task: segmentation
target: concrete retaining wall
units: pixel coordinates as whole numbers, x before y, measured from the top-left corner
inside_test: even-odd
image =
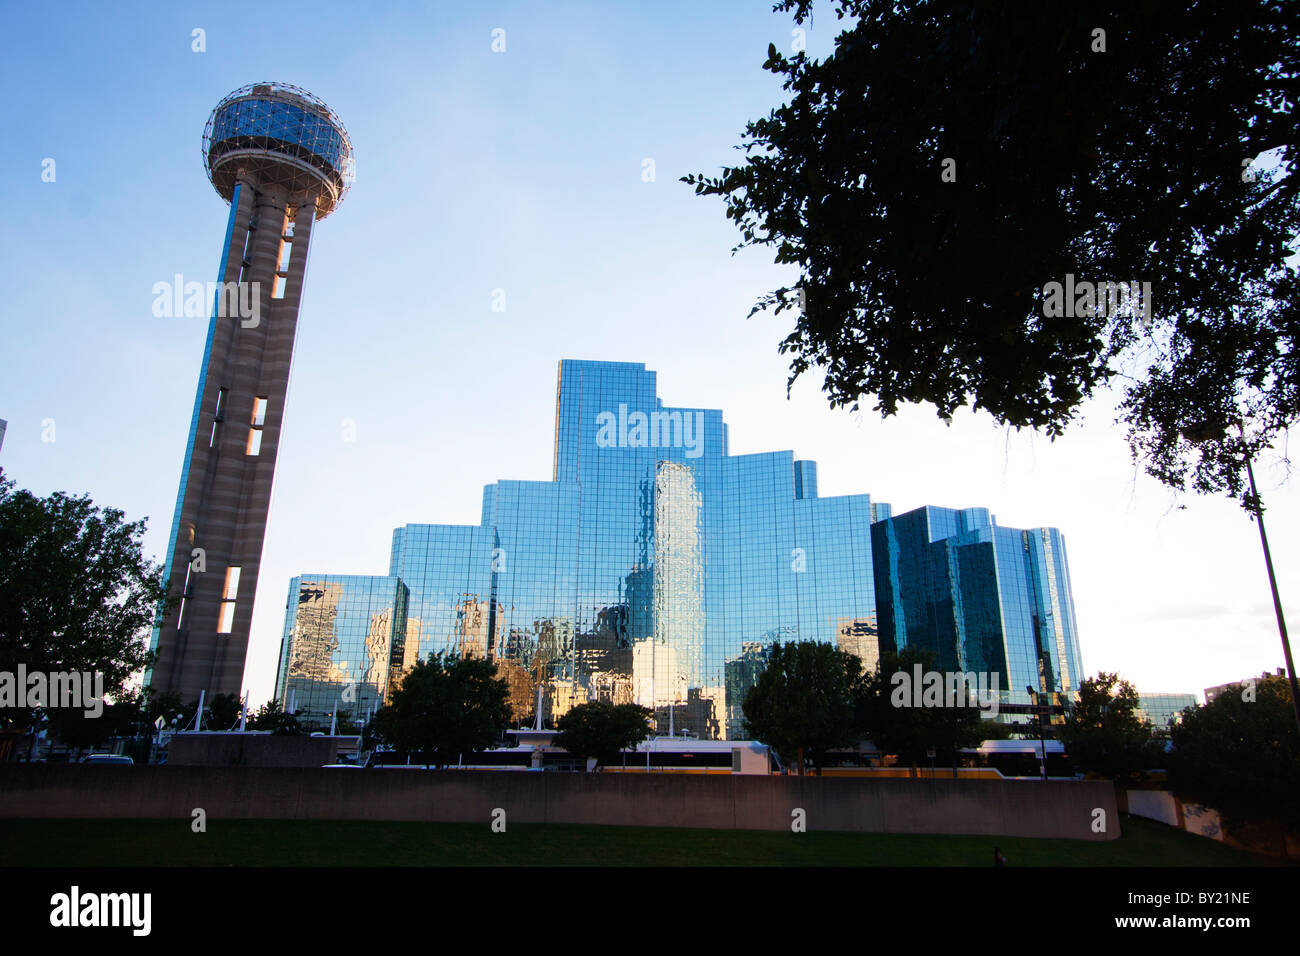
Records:
[[[1181,827],[1182,823],[1177,804],[1173,795],[1167,791],[1153,790],[1127,790],[1127,811],[1132,815],[1154,820],[1175,827]]]
[[[1114,791],[1110,782],[975,781],[724,776],[648,775],[308,768],[0,765],[0,818],[190,818],[192,809],[202,807],[210,819],[330,819],[489,822],[496,807],[506,810],[507,822],[790,830],[795,808],[805,811],[807,830],[990,835],[1107,840],[1121,835]],[[1104,813],[1104,833],[1094,830],[1097,809]]]
[[[174,734],[169,741],[167,763],[171,766],[239,766],[319,768],[337,762],[339,753],[355,751],[359,740],[358,736],[279,736],[255,733],[219,733],[200,732]]]
[[[1121,810],[1132,815],[1154,820],[1182,829],[1189,833],[1222,842],[1233,847],[1291,860],[1300,859],[1300,833],[1287,830],[1279,819],[1265,817],[1242,822],[1231,831],[1223,821],[1218,810],[1185,800],[1166,790],[1135,790],[1119,791],[1117,797]]]

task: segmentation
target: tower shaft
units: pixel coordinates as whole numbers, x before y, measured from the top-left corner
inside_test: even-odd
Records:
[[[179,599],[154,630],[153,646],[158,656],[145,682],[159,692],[175,692],[188,702],[200,693],[240,695],[273,482],[312,227],[316,213],[316,196],[289,193],[279,186],[262,183],[254,172],[240,171],[236,181],[219,275],[220,280],[197,392],[167,558],[169,594]]]

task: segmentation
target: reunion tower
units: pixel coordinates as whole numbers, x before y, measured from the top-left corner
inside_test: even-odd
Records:
[[[169,594],[181,599],[155,627],[151,644],[158,656],[145,681],[157,691],[178,693],[185,702],[206,694],[240,694],[299,311],[313,225],[338,209],[354,178],[352,141],[339,118],[324,102],[302,89],[283,83],[258,83],[238,89],[221,100],[207,121],[202,141],[205,169],[215,189],[230,204],[215,297],[184,459],[167,560]]]

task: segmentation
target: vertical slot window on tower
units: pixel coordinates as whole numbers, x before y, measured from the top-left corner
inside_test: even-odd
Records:
[[[188,599],[191,595],[191,576],[192,566],[187,564],[185,580],[181,592],[181,600],[177,616],[177,629],[182,628],[184,624],[186,605]]]
[[[256,397],[254,400],[246,449],[246,454],[250,456],[260,455],[262,439],[262,430],[264,425],[267,406],[267,397]]]
[[[217,440],[219,425],[224,419],[224,411],[226,388],[219,388],[214,410],[213,424],[210,436],[209,448],[214,447]]]
[[[282,236],[276,258],[275,280],[272,292],[272,299],[282,299],[285,292],[290,259],[292,254],[292,239],[284,239],[284,232],[282,229]],[[292,220],[286,217],[284,229],[290,228]]]
[[[221,603],[217,633],[231,633],[241,568],[232,566],[227,568],[223,593],[223,599]]]

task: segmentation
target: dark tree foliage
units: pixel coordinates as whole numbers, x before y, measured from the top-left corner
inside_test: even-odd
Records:
[[[855,745],[860,738],[856,722],[855,705],[862,680],[862,664],[857,656],[839,650],[827,643],[788,642],[772,646],[765,668],[744,699],[743,710],[747,733],[755,739],[771,746],[787,765],[793,764],[801,775],[808,758],[819,773],[828,752],[835,748]]]
[[[505,680],[496,677],[497,665],[486,659],[431,653],[425,661],[419,661],[403,678],[390,703],[379,710],[372,721],[375,734],[401,753],[429,753],[431,762],[441,769],[463,755],[486,749],[498,742],[510,719],[509,688]]]
[[[1300,734],[1295,723],[1288,679],[1270,674],[1257,679],[1238,691],[1222,693],[1204,707],[1189,708],[1171,731],[1173,749],[1169,755],[1170,786],[1178,794],[1218,810],[1231,828],[1253,820],[1282,820],[1289,829],[1300,831]]]
[[[1116,378],[1126,380],[1122,410],[1135,460],[1172,488],[1243,495],[1242,461],[1283,434],[1300,409],[1300,290],[1290,257],[1300,230],[1300,179],[1292,174],[1298,130],[1293,112],[1300,86],[1300,4],[1275,0],[993,4],[954,0],[837,0],[836,17],[848,20],[831,56],[821,62],[769,48],[763,68],[784,78],[790,101],[745,127],[742,165],[683,178],[699,194],[721,196],[746,245],[771,246],[776,262],[799,267],[799,285],[766,294],[750,312],[796,310],[795,327],[780,347],[792,356],[790,383],[813,366],[824,370],[829,403],[855,409],[868,397],[885,418],[907,403],[932,403],[943,420],[968,403],[1008,425],[1061,434],[1090,395]],[[1154,306],[1149,320],[1137,310],[1048,317],[1046,285],[1068,276],[1080,283],[1150,281]],[[775,8],[808,19],[812,0],[782,0]]]
[[[361,729],[361,724],[353,718],[353,713],[351,709],[340,708],[337,712],[335,722],[335,733],[341,735],[349,735],[358,734]]]
[[[237,727],[242,710],[242,698],[232,693],[208,696],[205,700],[205,712],[203,724],[203,729],[213,731],[226,731]],[[197,710],[197,700],[194,705]]]
[[[563,715],[557,723],[558,734],[554,742],[570,753],[584,759],[594,757],[600,765],[607,765],[615,761],[622,750],[644,740],[650,733],[649,721],[653,716],[652,710],[633,704],[616,705],[603,701],[596,701],[577,706]]]
[[[178,693],[173,691],[159,692],[154,687],[145,688],[141,711],[142,721],[150,725],[150,730],[156,730],[155,721],[161,717],[165,726],[170,726],[174,720],[180,725],[180,718],[186,709]],[[197,701],[195,701],[190,712],[192,719],[193,709],[197,709]]]
[[[1115,673],[1100,672],[1097,676],[1081,682],[1077,700],[1067,716],[1059,734],[1075,765],[1082,771],[1104,775],[1121,784],[1131,784],[1140,779],[1143,771],[1158,767],[1167,762],[1163,749],[1154,739],[1151,724],[1139,716],[1140,697],[1133,685]]]
[[[88,496],[71,497],[59,491],[43,499],[15,487],[0,471],[0,671],[15,672],[18,664],[25,664],[28,672],[102,672],[104,695],[112,701],[130,697],[130,682],[151,660],[146,635],[166,594],[161,567],[148,562],[141,548],[146,521],[126,522],[120,510],[96,507]],[[31,713],[25,708],[0,709],[0,726],[27,726]]]
[[[287,736],[292,735],[304,735],[308,732],[300,723],[295,714],[289,714],[282,710],[276,700],[270,700],[255,713],[249,715],[246,725],[248,730],[271,731],[273,735]]]
[[[882,650],[880,666],[866,676],[856,703],[858,725],[881,752],[896,755],[900,762],[915,767],[928,758],[928,748],[935,748],[937,760],[946,765],[955,764],[957,752],[961,748],[977,746],[985,739],[985,721],[978,706],[947,706],[933,707],[900,706],[900,686],[894,682],[894,675],[900,672],[911,677],[915,665],[920,664],[923,673],[934,669],[935,655],[929,650],[906,648],[897,652]]]
[[[56,708],[45,711],[48,718],[47,730],[65,746],[80,751],[89,750],[116,738],[128,737],[136,733],[138,716],[136,693],[129,690],[120,700],[105,705],[98,716],[79,708]]]

